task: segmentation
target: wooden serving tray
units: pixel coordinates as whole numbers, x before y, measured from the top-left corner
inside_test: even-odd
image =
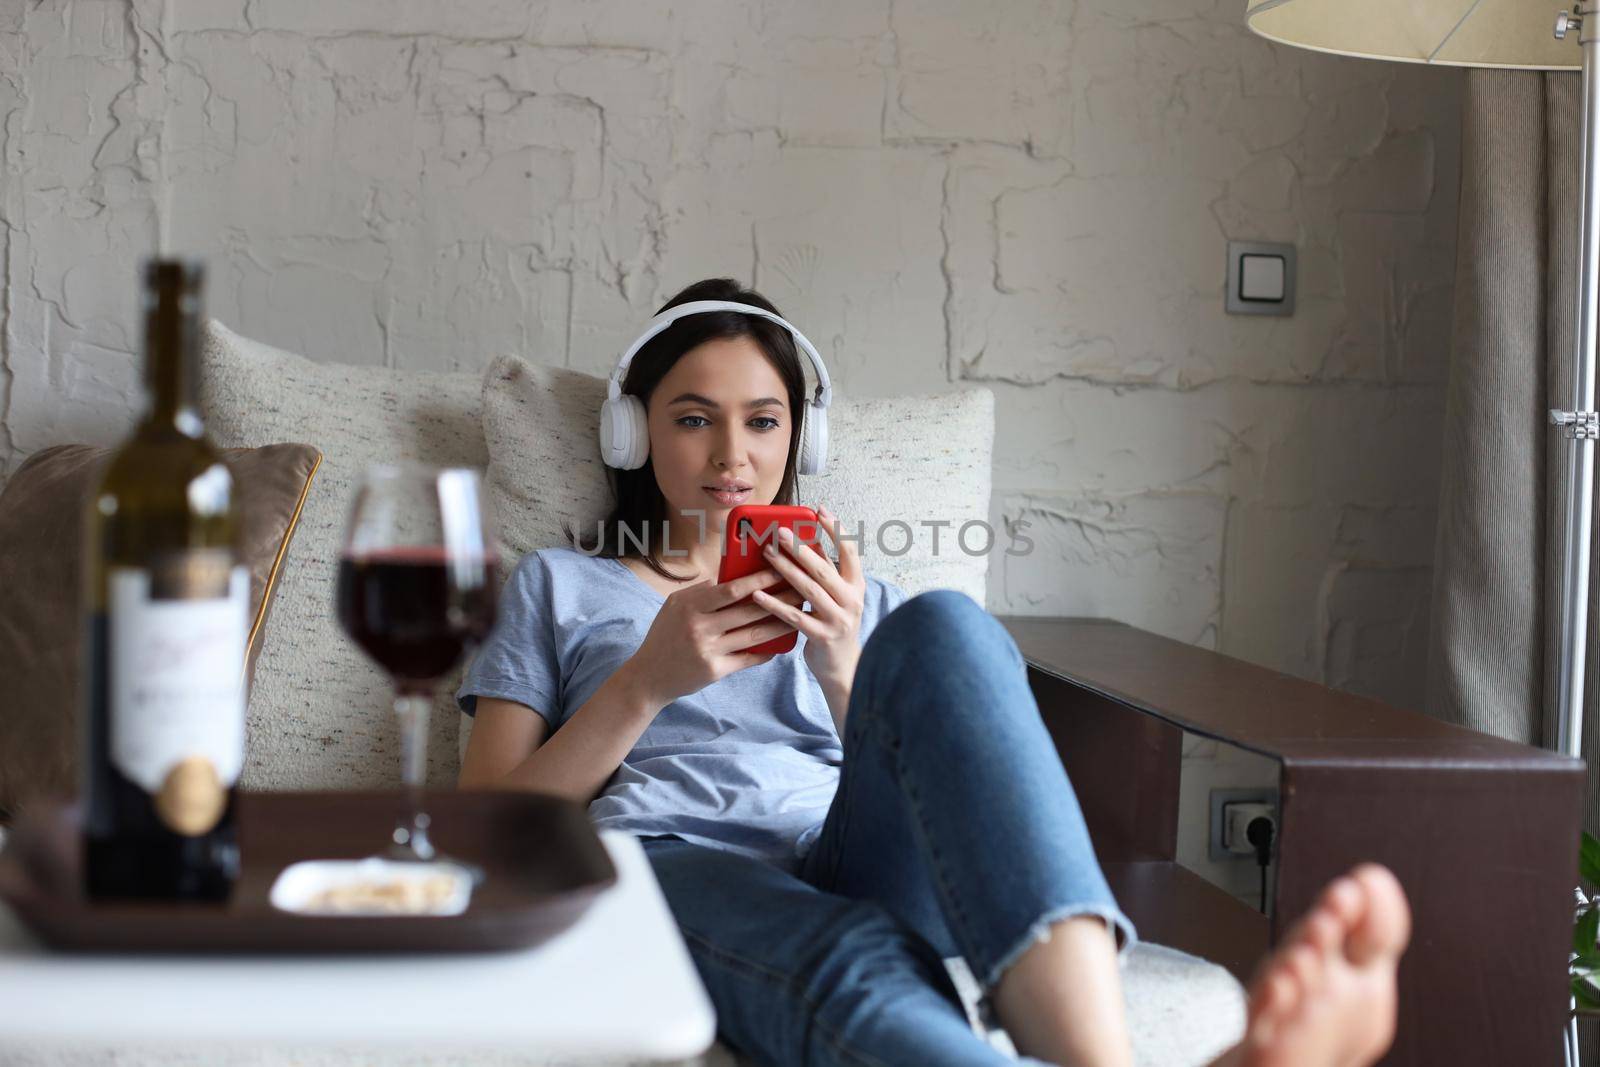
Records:
[[[609,855],[580,805],[552,794],[500,791],[430,793],[424,804],[432,819],[429,835],[440,852],[480,866],[486,874],[463,914],[452,916],[308,916],[279,911],[268,902],[269,889],[282,868],[298,860],[361,858],[383,849],[404,801],[400,792],[241,793],[237,799],[241,874],[227,904],[92,903],[81,892],[78,807],[64,802],[35,805],[20,816],[0,856],[0,897],[45,944],[58,949],[92,951],[321,953],[490,951],[532,947],[571,925],[617,876]]]

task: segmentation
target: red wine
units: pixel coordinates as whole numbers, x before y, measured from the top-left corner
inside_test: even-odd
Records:
[[[229,897],[239,866],[234,817],[235,786],[243,765],[245,726],[244,667],[249,618],[249,572],[237,557],[238,511],[231,474],[204,434],[197,396],[202,267],[191,261],[156,260],[145,265],[145,339],[147,406],[131,438],[112,455],[86,508],[88,551],[84,593],[86,628],[83,693],[81,784],[84,806],[84,887],[89,897],[216,901]]]
[[[497,565],[493,559],[451,559],[441,547],[381,549],[341,560],[336,595],[339,621],[352,640],[394,677],[400,690],[427,692],[460,661],[468,646],[482,640],[494,622]]]

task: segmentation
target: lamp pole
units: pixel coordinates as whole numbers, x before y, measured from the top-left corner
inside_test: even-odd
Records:
[[[1600,70],[1593,10],[1581,0],[1557,16],[1553,36],[1563,40],[1572,29],[1577,29],[1582,58],[1581,246],[1579,263],[1578,324],[1571,382],[1572,410],[1551,408],[1548,421],[1561,428],[1568,441],[1562,580],[1562,621],[1559,656],[1560,688],[1553,732],[1547,728],[1546,745],[1574,758],[1581,758],[1594,462],[1594,440],[1600,436],[1600,418],[1594,408],[1597,320],[1600,309],[1600,183],[1596,179],[1597,150],[1600,146]],[[1565,1037],[1566,1060],[1570,1067],[1579,1067],[1576,1012],[1570,1015]]]
[[[1569,442],[1562,583],[1562,628],[1559,658],[1561,683],[1553,738],[1547,735],[1547,745],[1573,757],[1581,757],[1590,549],[1592,529],[1594,442],[1600,435],[1600,418],[1594,409],[1597,315],[1600,311],[1600,182],[1596,182],[1596,155],[1600,142],[1600,58],[1597,54],[1600,30],[1587,16],[1592,12],[1581,2],[1557,17],[1554,36],[1563,39],[1572,28],[1578,29],[1582,56],[1581,244],[1578,294],[1579,314],[1572,382],[1573,410],[1549,409],[1549,423],[1562,427]]]

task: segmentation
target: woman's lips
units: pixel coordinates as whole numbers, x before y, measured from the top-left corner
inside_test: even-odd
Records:
[[[702,487],[705,491],[721,504],[728,506],[736,505],[743,502],[753,490],[747,488],[730,492],[710,487]]]

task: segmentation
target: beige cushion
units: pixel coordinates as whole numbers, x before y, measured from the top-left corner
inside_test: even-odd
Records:
[[[85,445],[59,445],[36,452],[17,470],[0,495],[0,625],[0,678],[6,679],[6,700],[0,704],[0,821],[32,798],[73,792],[76,787],[83,618],[80,597],[85,510],[112,450]],[[256,449],[223,451],[223,459],[234,476],[240,515],[240,552],[251,573],[251,624],[245,669],[252,673],[259,656],[281,568],[320,460],[317,449],[301,444],[276,444]]]
[[[808,504],[825,503],[843,519],[848,532],[864,523],[863,562],[867,571],[915,593],[938,587],[954,588],[985,603],[989,553],[961,551],[955,535],[964,522],[988,520],[994,423],[994,395],[984,387],[930,395],[863,399],[836,396],[829,412],[830,449],[825,473],[799,477],[799,501]],[[605,515],[611,497],[597,442],[599,411],[605,392],[604,379],[572,371],[538,366],[513,355],[495,359],[484,379],[483,426],[490,453],[488,483],[504,541],[514,555],[569,542],[564,531],[575,527],[590,533]],[[975,550],[983,548],[982,530],[973,527],[966,542]],[[919,525],[925,521],[951,524],[939,531],[937,553],[932,530]],[[1003,551],[1007,542],[1003,531],[996,531],[994,551]],[[910,531],[882,525],[893,520],[909,524]]]
[[[478,414],[481,379],[478,374],[407,372],[380,367],[323,364],[241,337],[215,321],[208,323],[202,347],[202,397],[210,433],[223,446],[251,446],[292,438],[317,446],[325,456],[314,490],[308,497],[272,617],[252,696],[244,784],[253,789],[380,788],[398,785],[399,749],[387,677],[342,634],[333,611],[336,570],[348,513],[358,481],[369,463],[403,457],[442,465],[483,467],[487,461]],[[454,678],[442,686],[430,729],[428,781],[438,786],[454,786],[458,714],[452,698]]]
[[[518,357],[502,356],[494,361],[483,378],[482,423],[489,454],[487,477],[491,504],[501,540],[513,560],[535,549],[568,544],[564,531],[575,528],[591,531],[610,506],[611,494],[598,446],[599,410],[605,395],[605,380],[585,373],[534,364]],[[502,579],[510,576],[509,565],[501,570]]]

